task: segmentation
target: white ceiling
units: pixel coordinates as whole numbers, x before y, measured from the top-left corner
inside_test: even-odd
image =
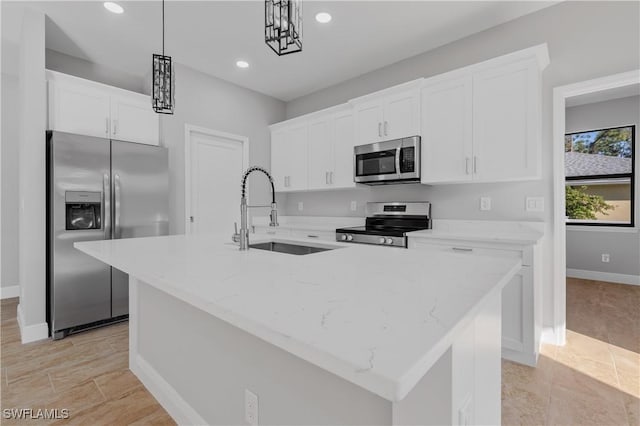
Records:
[[[173,56],[174,60],[203,72],[286,101],[293,99],[434,48],[551,5],[558,2],[534,1],[318,1],[304,0],[303,52],[279,57],[264,44],[264,1],[172,1],[166,3],[166,54]],[[46,47],[140,76],[146,75],[150,70],[151,54],[161,51],[161,3],[157,1],[120,1],[126,12],[118,16],[105,10],[101,1],[40,1],[27,4],[48,14]],[[321,10],[332,14],[333,20],[325,26],[316,22],[313,16]],[[235,62],[241,58],[250,62],[250,68],[245,70],[236,69]]]

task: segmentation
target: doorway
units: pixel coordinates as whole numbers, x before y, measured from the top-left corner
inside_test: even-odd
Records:
[[[233,234],[233,223],[237,221],[240,202],[240,183],[243,171],[248,167],[249,155],[249,142],[247,137],[222,132],[186,124],[185,129],[185,234]]]
[[[553,284],[554,316],[553,339],[557,345],[564,345],[566,340],[566,324],[567,258],[566,254],[567,242],[566,234],[567,230],[565,178],[565,147],[566,121],[566,110],[568,100],[580,97],[584,98],[591,96],[596,97],[606,92],[614,92],[623,88],[640,84],[640,69],[628,72],[554,88],[553,100],[553,143],[554,209],[554,234],[553,249],[554,255]]]

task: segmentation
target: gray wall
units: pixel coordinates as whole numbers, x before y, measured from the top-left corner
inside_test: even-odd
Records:
[[[93,63],[89,61],[49,49],[46,49],[45,63],[47,69],[56,71],[98,82],[128,90],[146,94],[150,93],[150,88],[144,85],[144,78],[140,77],[106,66]]]
[[[368,193],[360,190],[348,190],[339,194],[326,192],[287,195],[284,214],[299,215],[296,202],[304,201],[304,215],[340,215],[348,213],[348,200],[389,199],[426,199],[434,203],[434,218],[541,220],[546,222],[546,236],[543,244],[544,324],[549,327],[553,322],[552,229],[553,218],[552,177],[552,91],[554,87],[640,68],[640,3],[636,2],[564,2],[380,69],[292,101],[287,104],[287,119],[344,102],[352,98],[413,79],[431,76],[545,42],[548,43],[551,63],[543,73],[542,158],[542,180],[532,182],[477,185],[470,184],[424,187],[418,185],[367,189]],[[545,200],[545,213],[525,213],[524,196],[542,196]],[[479,196],[492,196],[493,209],[482,213],[479,208]]]
[[[161,134],[163,145],[169,148],[170,186],[170,233],[184,233],[185,207],[185,124],[190,124],[215,130],[249,137],[250,165],[270,166],[270,134],[267,126],[285,118],[285,106],[283,102],[267,96],[202,73],[177,63],[176,68],[176,106],[174,115],[161,116]],[[253,179],[249,185],[250,194],[255,194],[251,199],[251,204],[263,204],[271,201],[265,179]],[[228,224],[231,233],[233,224]]]
[[[16,106],[18,102],[18,76],[2,73],[2,97],[1,136],[2,140],[1,147],[1,186],[2,201],[1,224],[2,236],[1,241],[0,286],[4,287],[15,286],[19,285],[18,270],[18,166],[19,131],[18,110]],[[3,51],[3,63],[5,58]]]
[[[575,269],[633,275],[640,275],[640,235],[637,230],[625,230],[621,228],[607,232],[603,227],[584,229],[586,227],[573,228],[568,224],[567,229],[567,269]],[[567,108],[566,113],[566,129],[568,133],[635,124],[636,128],[636,170],[640,160],[640,150],[638,146],[638,128],[640,124],[640,96],[633,96],[624,98]],[[636,173],[636,227],[638,226],[639,212],[638,188],[640,187],[640,174]],[[611,263],[600,262],[602,253],[610,253]]]

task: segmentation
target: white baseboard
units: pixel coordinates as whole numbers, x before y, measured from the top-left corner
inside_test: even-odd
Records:
[[[614,273],[594,271],[567,268],[566,273],[567,277],[585,279],[633,285],[640,285],[640,275],[630,275]]]
[[[18,285],[14,285],[16,286],[12,286],[0,287],[0,299],[2,299],[15,298],[20,296],[20,286]]]
[[[516,351],[503,347],[501,353],[502,358],[521,364],[527,365],[533,367],[535,367],[537,363],[537,354],[533,354]]]
[[[175,420],[177,424],[194,425],[206,425],[207,423],[196,411],[192,406],[188,404],[174,388],[145,360],[139,355],[130,358],[135,362],[129,366],[131,370],[138,378],[152,395],[156,398],[161,405],[171,416]]]
[[[21,340],[22,344],[28,343],[41,340],[47,339],[49,337],[48,326],[47,322],[31,325],[25,326],[25,324],[20,304],[18,304],[17,309],[17,320],[21,336]]]

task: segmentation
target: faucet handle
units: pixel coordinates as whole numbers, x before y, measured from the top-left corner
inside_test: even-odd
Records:
[[[239,243],[240,241],[240,236],[238,232],[237,223],[238,222],[234,222],[234,233],[232,236],[232,241],[235,243]]]

